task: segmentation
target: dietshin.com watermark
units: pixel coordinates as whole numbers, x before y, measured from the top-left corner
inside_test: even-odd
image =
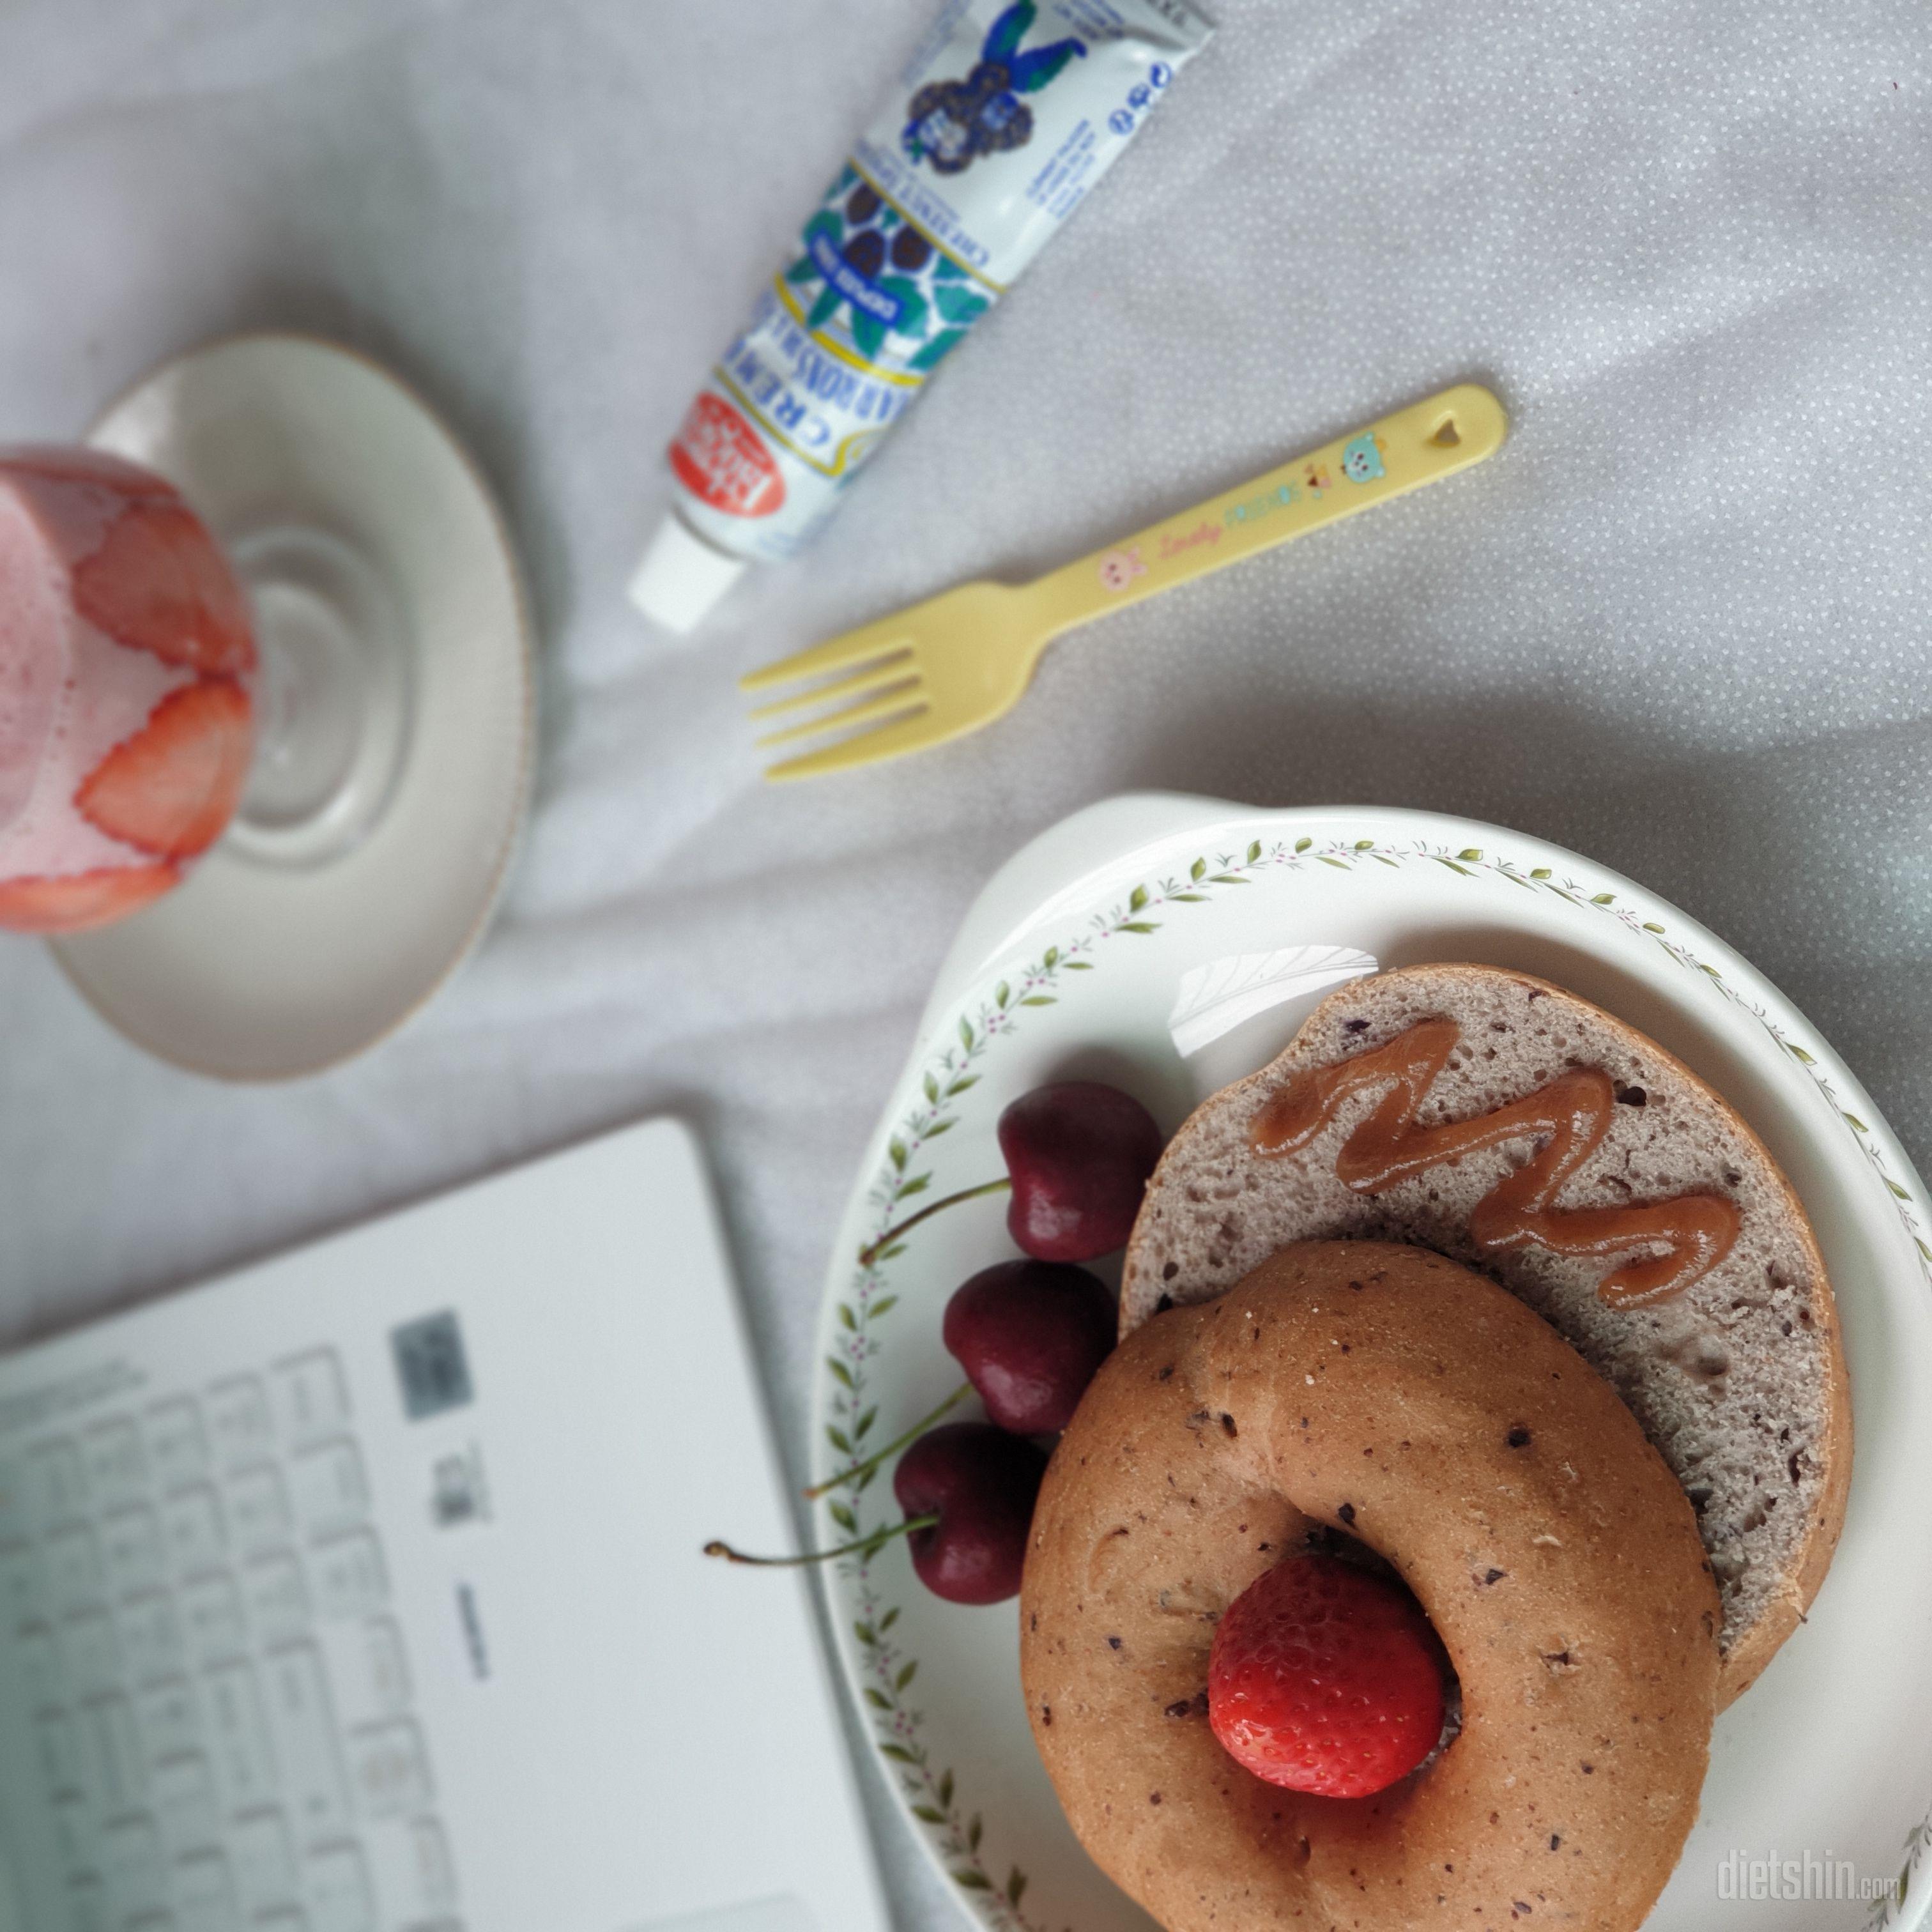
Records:
[[[1719,1900],[1755,1901],[1874,1901],[1896,1890],[1898,1880],[1860,1871],[1851,1860],[1837,1857],[1828,1847],[1821,1853],[1808,1850],[1790,1856],[1772,1847],[1761,1855],[1735,1849],[1715,1864],[1716,1893]]]

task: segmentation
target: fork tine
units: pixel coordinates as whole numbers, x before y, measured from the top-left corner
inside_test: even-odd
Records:
[[[752,708],[746,716],[754,719],[777,716],[799,708],[850,697],[860,697],[890,683],[915,678],[919,675],[910,652],[900,651],[847,677],[818,684]]]
[[[874,726],[820,751],[784,760],[766,769],[766,781],[778,782],[824,775],[861,764],[892,758],[953,734],[943,730],[930,706],[920,700],[916,710],[898,722]]]
[[[914,635],[906,626],[904,612],[854,629],[744,675],[739,681],[741,690],[752,693],[813,676],[844,670],[893,652],[910,650]]]
[[[926,700],[920,693],[917,678],[903,676],[879,695],[826,716],[818,717],[764,734],[755,741],[760,746],[774,746],[902,714],[915,705],[925,709]]]

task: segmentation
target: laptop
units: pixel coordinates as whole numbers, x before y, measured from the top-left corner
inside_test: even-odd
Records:
[[[794,1537],[713,1207],[695,1147],[682,1127],[663,1120],[627,1130],[187,1292],[0,1358],[0,1928],[62,1932],[886,1932],[885,1918],[802,1573],[743,1571],[701,1556],[707,1538],[784,1549]]]

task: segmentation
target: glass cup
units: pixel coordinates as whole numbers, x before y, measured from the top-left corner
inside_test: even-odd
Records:
[[[178,885],[218,839],[261,862],[302,867],[337,856],[357,842],[379,815],[400,759],[409,710],[396,620],[379,585],[351,548],[316,528],[261,529],[226,552],[170,482],[122,459],[87,448],[0,448],[0,927],[41,934],[73,933],[124,919]]]

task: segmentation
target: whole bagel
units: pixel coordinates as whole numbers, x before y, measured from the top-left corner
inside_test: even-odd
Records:
[[[1284,1248],[1216,1302],[1160,1314],[1126,1338],[1093,1384],[1054,1456],[1036,1508],[1022,1594],[1022,1672],[1036,1744],[1074,1829],[1102,1869],[1172,1932],[1531,1928],[1540,1923],[1610,1932],[1636,1928],[1664,1884],[1695,1817],[1716,1702],[1718,1599],[1688,1498],[1614,1391],[1540,1318],[1490,1281],[1425,1250],[1337,1240]],[[1379,1795],[1350,1801],[1309,1796],[1259,1780],[1226,1754],[1208,1724],[1204,1691],[1214,1626],[1226,1606],[1274,1562],[1338,1529],[1394,1566],[1426,1610],[1460,1679],[1462,1728],[1430,1762]]]

